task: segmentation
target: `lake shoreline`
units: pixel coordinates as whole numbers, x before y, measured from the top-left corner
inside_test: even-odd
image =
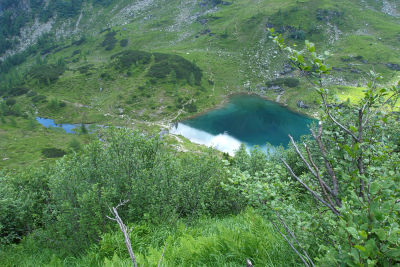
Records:
[[[192,115],[183,117],[176,121],[171,121],[169,124],[172,126],[179,122],[186,120],[194,119],[205,114],[205,113],[218,109],[223,108],[229,101],[231,97],[243,95],[248,96],[256,96],[262,98],[263,100],[272,102],[277,104],[291,111],[292,112],[305,116],[311,119],[319,119],[315,116],[309,116],[311,115],[297,110],[296,110],[285,104],[280,103],[272,100],[265,96],[254,92],[235,92],[227,95],[223,96],[223,100],[218,104],[212,107],[208,108],[205,109]]]

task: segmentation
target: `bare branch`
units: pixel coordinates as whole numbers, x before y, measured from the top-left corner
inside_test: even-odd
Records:
[[[315,266],[313,262],[306,251],[301,245],[294,234],[289,228],[284,221],[280,216],[280,215],[277,211],[275,212],[277,217],[280,222],[284,227],[287,233],[289,233],[292,238],[294,239],[297,244],[302,250],[305,256],[308,260],[310,262],[311,266]]]
[[[127,231],[127,227],[123,222],[118,213],[117,209],[121,206],[125,205],[129,200],[125,200],[124,202],[120,202],[116,207],[110,208],[111,211],[115,218],[111,218],[107,216],[107,218],[111,219],[112,220],[117,221],[124,236],[125,242],[125,244],[127,248],[134,267],[137,267],[137,264],[136,259],[133,252],[130,239],[129,237],[129,233]]]
[[[333,194],[338,205],[340,208],[341,204],[340,202],[337,198],[338,192],[338,183],[337,178],[332,166],[329,161],[327,157],[325,147],[322,141],[322,122],[319,123],[318,135],[316,135],[314,131],[311,128],[310,130],[320,149],[322,156],[324,160],[327,171],[331,178],[333,187]]]
[[[328,203],[322,199],[319,195],[305,184],[301,179],[297,177],[291,168],[286,162],[285,160],[281,159],[287,169],[293,178],[294,178],[306,189],[318,200],[323,204],[329,208],[335,215],[340,216],[340,213],[333,207]]]
[[[161,263],[164,255],[167,243],[165,243],[162,254],[160,258],[158,263],[158,267],[161,267]]]
[[[321,188],[326,198],[329,202],[332,207],[334,207],[335,206],[326,190],[328,189],[331,195],[332,193],[332,191],[329,186],[327,186],[320,176],[318,167],[316,165],[313,160],[311,156],[310,150],[308,148],[306,144],[304,144],[307,152],[308,157],[311,163],[314,168],[317,175],[317,178],[319,182]]]
[[[253,265],[249,259],[246,259],[246,267],[253,267]]]
[[[311,167],[298,148],[292,136],[290,134],[289,136],[290,140],[294,147],[297,153],[305,164],[310,172],[316,177],[317,177],[317,175]]]
[[[309,265],[302,255],[298,252],[298,250],[294,247],[293,243],[289,240],[288,239],[279,229],[273,221],[271,219],[271,222],[275,228],[285,240],[290,246],[294,252],[298,255],[303,262],[305,266],[309,267]]]

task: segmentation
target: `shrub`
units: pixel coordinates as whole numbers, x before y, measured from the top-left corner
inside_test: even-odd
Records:
[[[64,150],[56,148],[43,148],[41,151],[42,155],[46,157],[47,158],[57,158],[62,157],[67,154]]]
[[[289,78],[278,78],[274,80],[266,82],[266,84],[268,87],[275,86],[282,86],[284,85],[288,87],[294,87],[298,86],[300,82],[299,79],[295,78],[287,77]]]
[[[28,88],[20,87],[15,87],[17,88],[13,88],[9,90],[9,95],[14,96],[19,96],[27,93],[29,90]]]
[[[89,70],[91,70],[94,65],[92,64],[88,64],[83,66],[77,68],[77,69],[81,74],[85,74],[89,72]]]
[[[151,54],[147,52],[135,50],[128,50],[116,54],[112,56],[111,55],[111,59],[115,59],[116,60],[115,64],[116,68],[122,70],[130,68],[133,65],[146,64],[150,63],[151,59]]]
[[[176,55],[171,55],[159,53],[154,53],[155,60],[156,64],[152,65],[147,75],[151,77],[160,78],[164,78],[170,74],[170,73],[174,73],[175,78],[178,80],[186,80],[189,84],[194,85],[200,85],[202,76],[202,70],[197,66],[193,63],[187,60],[180,56]]]
[[[16,99],[12,98],[8,98],[6,101],[6,103],[8,106],[12,106],[16,104]]]
[[[73,50],[72,57],[81,53],[81,50],[75,50],[74,52]]]
[[[302,30],[296,30],[292,32],[291,31],[290,37],[297,40],[305,40],[306,36],[306,32]]]
[[[186,104],[185,106],[185,110],[191,113],[197,112],[197,108],[196,104],[192,102],[193,103]]]
[[[28,97],[33,97],[37,95],[38,94],[34,91],[29,91],[27,94]]]
[[[126,47],[128,44],[128,39],[122,39],[120,42],[120,46],[122,47]]]
[[[116,33],[115,31],[111,31],[104,35],[104,40],[101,45],[103,47],[105,47],[105,50],[109,51],[113,49],[115,46],[117,42],[117,39],[115,37]]]
[[[72,42],[72,45],[79,46],[86,42],[86,38],[84,37],[80,38],[79,40]]]
[[[295,87],[299,85],[299,79],[293,78],[292,78],[288,77],[290,78],[285,78],[284,83],[286,86],[291,87]]]
[[[39,82],[48,84],[53,82],[57,80],[65,71],[66,70],[65,66],[61,65],[57,65],[51,64],[53,65],[38,65],[32,68],[29,74],[32,78],[36,78]]]
[[[37,103],[43,102],[47,101],[47,99],[46,101],[47,97],[43,95],[34,95],[36,96],[32,97],[32,102]]]

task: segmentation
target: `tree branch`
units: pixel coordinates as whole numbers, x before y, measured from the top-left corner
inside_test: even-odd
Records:
[[[333,187],[333,194],[337,203],[340,208],[341,206],[340,200],[337,199],[338,193],[338,183],[337,178],[332,166],[329,161],[327,157],[325,147],[322,141],[322,122],[319,122],[318,136],[311,128],[310,130],[320,149],[322,156],[324,160],[327,171],[331,178]]]
[[[294,252],[298,255],[303,262],[305,266],[309,267],[310,266],[304,258],[298,251],[294,246],[292,242],[289,240],[288,239],[279,229],[273,221],[271,219],[271,222],[275,228],[285,240],[290,246]]]
[[[301,179],[296,176],[291,168],[286,162],[285,160],[281,159],[287,169],[293,178],[294,178],[306,189],[318,200],[323,204],[329,208],[335,215],[340,216],[340,213],[333,207],[328,203],[322,199],[319,195],[305,184]]]
[[[302,250],[305,256],[308,260],[310,262],[311,266],[315,266],[313,262],[306,251],[301,245],[294,234],[289,228],[284,221],[280,216],[280,215],[276,210],[275,212],[277,217],[280,222],[284,227],[287,233],[289,233],[292,238],[294,239],[297,244]]]
[[[330,112],[325,97],[323,93],[321,93],[321,95],[325,109],[326,113],[331,120],[343,130],[348,134],[357,142],[358,142],[358,139],[356,135],[351,131],[344,126],[333,117]]]
[[[110,208],[111,213],[112,213],[115,218],[111,218],[107,216],[107,218],[111,219],[112,220],[117,221],[124,236],[125,242],[125,244],[127,248],[132,262],[134,266],[135,267],[137,267],[137,264],[136,259],[133,252],[130,239],[129,237],[129,233],[127,231],[127,227],[123,222],[118,213],[117,209],[121,206],[125,205],[129,200],[124,200],[126,201],[121,202],[115,207]]]

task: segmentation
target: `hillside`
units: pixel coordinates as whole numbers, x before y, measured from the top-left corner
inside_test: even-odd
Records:
[[[1,18],[16,27],[5,31],[7,24],[2,22],[4,40],[10,41],[12,49],[4,51],[1,67],[1,91],[3,96],[16,97],[18,111],[52,118],[60,122],[135,125],[140,128],[166,125],[171,121],[217,105],[228,95],[237,92],[253,92],[302,112],[314,114],[315,92],[303,79],[287,85],[277,78],[298,77],[289,64],[276,54],[276,50],[267,36],[267,27],[274,27],[292,42],[301,45],[305,39],[315,42],[320,50],[330,51],[329,63],[334,67],[333,76],[327,84],[341,101],[356,100],[366,82],[366,75],[372,67],[385,77],[384,83],[394,83],[398,76],[400,62],[399,39],[400,25],[397,1],[234,1],[167,1],[148,1],[122,1],[56,1],[49,4],[42,1],[31,1],[29,5],[22,1],[1,1]],[[312,109],[302,109],[296,105],[301,100]],[[16,24],[23,15],[25,20]],[[63,103],[60,109],[57,102]],[[15,88],[24,88],[21,92]]]
[[[0,0],[0,266],[132,266],[132,260],[140,266],[306,266],[396,266],[400,264],[400,132],[400,4],[398,0],[7,0]],[[193,143],[187,138],[172,132],[171,126],[198,115],[205,115],[198,125],[211,121],[221,127],[213,133],[210,125],[206,138],[230,137],[239,148],[233,155]],[[235,130],[252,140],[276,133],[278,140],[291,140],[287,145],[248,148],[225,131],[227,123],[239,126]],[[248,97],[234,96],[243,101],[219,110],[233,94],[252,94]],[[281,115],[293,126],[289,137],[279,127]],[[265,128],[249,123],[251,119],[263,124]],[[261,132],[256,137],[250,130]],[[254,95],[279,103],[266,101]]]

